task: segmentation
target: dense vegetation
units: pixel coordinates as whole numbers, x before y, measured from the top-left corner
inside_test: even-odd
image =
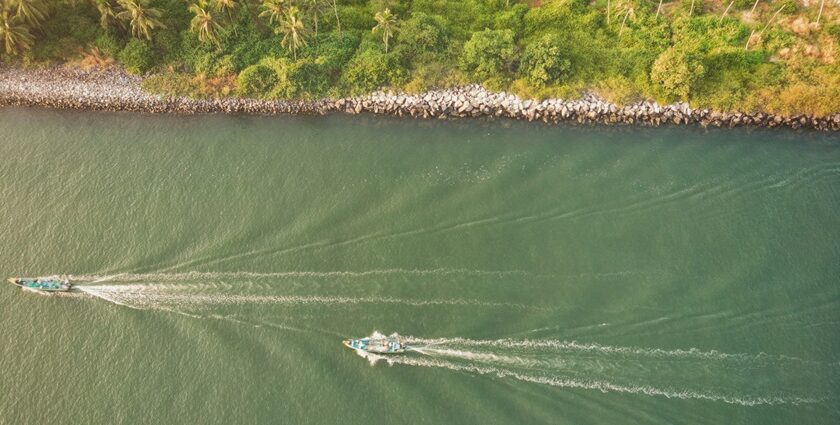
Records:
[[[618,103],[646,97],[665,102],[687,100],[694,106],[728,110],[766,110],[777,113],[822,115],[840,111],[840,9],[834,0],[818,0],[805,4],[789,0],[595,0],[549,0],[524,2],[505,0],[0,0],[0,61],[33,66],[60,61],[99,66],[118,62],[131,72],[153,74],[144,83],[147,90],[173,95],[212,96],[240,95],[263,98],[313,98],[365,93],[386,86],[414,92],[471,82],[532,97],[574,97],[587,89]]]

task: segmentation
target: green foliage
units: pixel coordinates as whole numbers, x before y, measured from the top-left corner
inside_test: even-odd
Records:
[[[513,31],[515,39],[518,39],[522,37],[524,33],[525,21],[525,16],[530,9],[527,5],[520,3],[516,3],[509,9],[504,10],[494,16],[493,24],[493,28],[500,30],[508,29]]]
[[[143,74],[150,70],[154,63],[153,57],[154,53],[150,42],[133,37],[119,53],[117,58],[129,72],[136,74]]]
[[[830,23],[825,26],[825,29],[828,34],[834,37],[837,42],[840,43],[840,23]]]
[[[515,57],[514,35],[512,30],[488,30],[474,33],[464,46],[464,50],[461,60],[461,67],[477,80],[484,80],[503,77],[509,69]]]
[[[176,31],[167,29],[158,32],[153,40],[153,46],[159,58],[160,62],[169,63],[177,61],[179,56],[179,50],[181,43],[180,36]]]
[[[259,64],[246,67],[239,75],[237,79],[237,87],[240,95],[259,98],[266,97],[274,88],[278,81],[278,76],[274,69],[266,65]]]
[[[361,6],[339,6],[339,15],[343,30],[352,29],[363,31],[370,31],[371,28],[376,25],[372,12],[367,7]]]
[[[271,97],[276,98],[301,98],[308,99],[317,98],[325,95],[330,86],[330,81],[327,77],[326,68],[322,59],[311,59],[307,58],[293,62],[286,59],[282,59],[276,68],[278,72],[278,81],[271,93]]]
[[[370,92],[384,86],[401,84],[407,78],[407,72],[402,66],[396,53],[386,54],[373,49],[367,49],[353,57],[347,65],[341,78],[343,86],[352,94],[356,95]]]
[[[571,63],[566,54],[567,48],[564,37],[552,33],[527,46],[522,57],[522,64],[520,71],[529,83],[537,87],[543,87],[550,84],[557,84],[568,78],[568,73],[571,67]]]
[[[11,18],[16,36],[21,36],[18,56],[0,52],[4,61],[21,61],[25,64],[72,61],[94,49],[118,59],[129,71],[142,74],[152,70],[170,70],[144,80],[145,90],[172,96],[227,96],[238,81],[240,95],[264,98],[313,98],[364,93],[389,85],[413,92],[478,81],[490,89],[508,90],[527,97],[574,96],[589,90],[619,103],[644,98],[689,100],[694,106],[720,109],[767,108],[784,113],[802,111],[821,115],[840,108],[840,67],[831,62],[838,46],[828,36],[840,43],[840,29],[835,12],[828,8],[822,16],[822,28],[811,28],[807,34],[796,34],[789,25],[772,24],[745,49],[749,33],[760,29],[783,4],[785,13],[815,18],[816,7],[798,8],[795,0],[769,0],[761,3],[753,20],[741,19],[735,10],[750,11],[755,0],[737,0],[728,20],[719,18],[727,3],[696,0],[690,17],[691,0],[668,2],[663,14],[656,17],[657,0],[612,0],[610,19],[605,15],[607,0],[541,0],[538,8],[533,1],[481,0],[338,0],[341,33],[330,1],[325,1],[318,13],[319,30],[314,34],[313,13],[306,13],[306,3],[297,3],[300,35],[304,38],[293,53],[281,43],[284,35],[274,33],[282,24],[268,21],[258,0],[238,1],[238,7],[221,13],[215,0],[109,0],[114,16],[102,16],[95,0],[45,1],[50,12],[36,19]],[[194,15],[188,8],[194,3],[214,13],[213,40],[200,40],[189,28]],[[375,14],[389,8],[398,19],[386,54],[383,31],[371,32],[376,24]],[[152,12],[144,24],[135,20],[137,8]]]
[[[320,36],[316,43],[311,43],[304,52],[303,55],[310,58],[317,58],[321,60],[323,69],[328,75],[331,81],[336,79],[345,65],[353,57],[360,42],[358,35],[349,31],[345,31],[341,33],[330,33]]]
[[[599,28],[602,18],[598,11],[588,8],[584,0],[546,0],[540,8],[533,8],[527,12],[524,19],[525,25],[525,37],[534,36],[551,32],[565,33],[576,32],[584,32],[590,34],[595,34]]]
[[[112,57],[117,57],[117,56],[124,46],[120,41],[116,39],[112,34],[103,33],[98,36],[94,42],[94,46],[104,53]]]
[[[651,81],[656,84],[659,92],[668,101],[676,99],[687,100],[693,86],[706,70],[695,55],[688,54],[683,50],[672,47],[661,54],[652,65],[650,76]]]
[[[444,19],[440,16],[430,15],[420,12],[414,12],[411,17],[403,22],[400,28],[398,44],[404,51],[407,55],[419,55],[424,53],[433,52],[437,53],[445,50],[448,44],[450,35]]]
[[[774,0],[771,7],[775,11],[780,9],[783,10],[779,13],[790,15],[797,13],[798,9],[798,3],[794,0]]]
[[[191,75],[178,73],[161,73],[150,76],[142,81],[142,88],[146,91],[155,94],[172,97],[186,96],[190,96],[194,94],[196,88]]]
[[[735,0],[735,2],[733,6],[734,9],[739,10],[751,10],[754,4],[755,4],[755,0]]]

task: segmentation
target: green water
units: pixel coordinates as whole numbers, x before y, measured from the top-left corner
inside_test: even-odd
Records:
[[[0,424],[218,423],[601,424],[655,423],[836,424],[840,421],[840,145],[837,135],[780,131],[706,131],[696,128],[567,128],[498,121],[412,121],[378,117],[274,118],[213,116],[177,117],[1,109],[0,118],[0,277],[71,273],[81,281],[77,292],[54,297],[25,293],[10,285],[0,286]],[[422,351],[386,359],[362,358],[340,346],[341,339],[374,333],[399,333]]]

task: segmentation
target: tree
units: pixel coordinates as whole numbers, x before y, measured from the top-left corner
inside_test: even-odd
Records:
[[[202,2],[198,4],[192,4],[188,9],[195,15],[190,22],[190,30],[196,33],[200,41],[207,43],[219,44],[217,32],[221,30],[221,26],[211,12],[207,10],[205,5]]]
[[[165,28],[165,25],[158,19],[163,15],[158,9],[147,7],[149,0],[117,0],[123,9],[117,14],[117,18],[129,22],[132,36],[139,38],[145,38],[150,41],[152,37],[152,30],[160,28]]]
[[[514,34],[512,30],[492,30],[487,29],[483,31],[475,32],[465,44],[461,62],[461,67],[475,78],[481,80],[485,80],[496,77],[501,77],[509,68],[515,57]]]
[[[449,40],[449,33],[447,29],[445,20],[441,16],[430,15],[420,12],[413,12],[411,17],[400,24],[400,35],[398,43],[411,57],[416,58],[423,53],[434,52],[442,52],[447,48]]]
[[[383,40],[386,54],[388,52],[389,42],[390,39],[393,35],[393,33],[397,26],[397,17],[391,13],[390,9],[387,8],[382,11],[375,13],[375,19],[378,23],[372,30],[374,33],[378,30],[382,32]]]
[[[521,71],[531,84],[538,87],[561,82],[567,78],[571,67],[571,62],[566,51],[565,38],[556,34],[549,34],[526,46],[522,59]]]
[[[288,8],[285,0],[263,0],[262,7],[263,11],[259,15],[260,17],[267,18],[270,25],[280,24],[284,19],[286,12]]]
[[[10,55],[16,55],[31,48],[34,42],[33,38],[28,28],[21,17],[13,16],[5,9],[0,12],[0,37],[3,40],[5,52]]]
[[[317,39],[318,32],[319,16],[323,11],[324,4],[322,0],[304,0],[304,8],[306,13],[312,15],[313,20],[314,24],[314,35]]]
[[[31,26],[36,28],[40,26],[46,18],[48,14],[48,6],[41,0],[9,0],[8,2],[15,11],[15,16],[21,19]]]
[[[336,20],[337,28],[337,30],[340,34],[341,30],[341,25],[339,16],[337,6],[336,0],[332,0],[332,4]]]
[[[218,11],[226,13],[228,17],[232,21],[233,13],[238,6],[237,0],[213,0],[213,5]]]
[[[285,18],[281,23],[280,30],[284,36],[281,42],[281,46],[285,47],[287,46],[292,50],[294,59],[297,60],[296,52],[299,47],[306,44],[304,37],[306,30],[303,21],[299,18],[300,10],[296,7],[291,7],[287,12]]]
[[[117,17],[118,12],[116,7],[111,0],[95,0],[95,6],[100,15],[100,26],[107,31],[112,27],[117,25],[121,25],[122,23]]]

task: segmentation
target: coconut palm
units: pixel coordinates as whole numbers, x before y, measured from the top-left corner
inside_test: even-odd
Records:
[[[305,35],[306,29],[303,22],[300,18],[300,10],[296,7],[290,7],[286,14],[285,19],[281,22],[280,31],[285,35],[281,41],[281,46],[285,47],[287,46],[292,50],[294,59],[297,60],[296,52],[299,47],[306,44]]]
[[[372,30],[374,33],[378,30],[382,31],[385,48],[385,52],[388,53],[389,42],[397,25],[397,17],[391,13],[390,9],[387,8],[383,11],[377,12],[375,15],[375,19],[378,23]]]
[[[15,16],[22,18],[26,23],[34,27],[40,27],[40,26],[46,18],[48,13],[48,5],[41,0],[9,0],[8,3],[15,11]]]
[[[319,18],[319,14],[322,14],[324,9],[324,4],[323,0],[304,0],[304,7],[307,14],[312,16],[314,25],[314,35],[317,41]]]
[[[4,49],[7,54],[15,55],[31,48],[34,42],[33,38],[27,26],[21,17],[11,15],[6,9],[0,13],[0,38],[2,38],[4,45]]]
[[[229,20],[233,21],[233,12],[238,8],[239,4],[237,0],[214,0],[213,5],[217,10],[226,14]]]
[[[332,0],[332,5],[336,20],[337,27],[337,31],[341,34],[341,26],[338,12],[336,0]]]
[[[263,0],[262,7],[263,11],[258,16],[268,19],[270,25],[279,24],[285,19],[285,15],[290,5],[285,0]]]
[[[202,3],[190,5],[189,9],[194,15],[190,23],[190,30],[196,33],[200,41],[207,43],[219,44],[218,37],[218,31],[221,30],[221,26],[213,15],[207,10],[206,5]]]
[[[139,38],[145,38],[151,41],[152,35],[152,30],[159,28],[165,28],[165,25],[158,19],[163,15],[158,9],[147,7],[149,0],[118,0],[119,4],[124,9],[116,15],[118,19],[128,21],[131,29],[132,36]]]
[[[115,26],[121,25],[121,21],[117,20],[117,15],[118,11],[116,5],[110,0],[95,0],[94,4],[100,15],[100,24],[102,28],[106,30],[106,31]]]

